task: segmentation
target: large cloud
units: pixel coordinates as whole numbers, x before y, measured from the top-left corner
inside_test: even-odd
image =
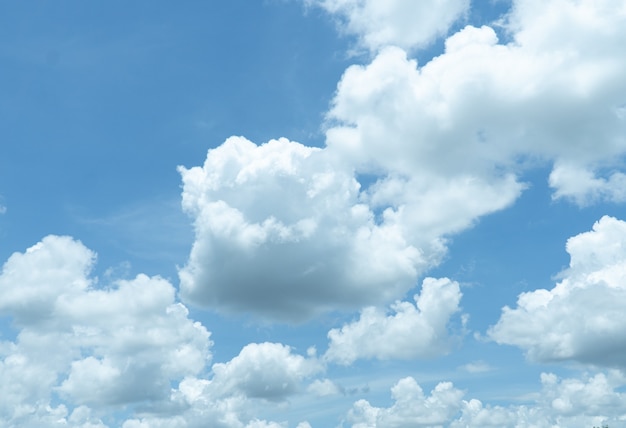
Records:
[[[360,200],[359,185],[349,169],[329,156],[328,152],[281,139],[258,146],[242,138],[233,137],[217,148],[209,151],[204,167],[180,168],[183,178],[183,209],[195,218],[196,239],[187,265],[180,272],[182,297],[188,300],[226,310],[251,310],[277,318],[303,319],[322,309],[337,307],[352,308],[389,300],[412,287],[417,276],[440,256],[442,247],[436,235],[414,236],[409,240],[400,219],[401,209],[387,209],[377,218],[373,208]]]
[[[325,359],[342,364],[350,364],[358,358],[394,359],[393,358],[409,359],[417,357],[432,357],[447,353],[451,342],[447,328],[451,316],[458,311],[461,295],[458,283],[443,279],[426,278],[423,283],[421,293],[415,296],[415,304],[408,302],[396,302],[392,307],[395,313],[390,315],[374,307],[369,307],[362,310],[359,319],[338,329],[331,330],[328,334],[330,341],[329,348],[325,355]]]
[[[267,402],[283,402],[301,390],[303,380],[321,371],[322,367],[312,352],[306,357],[293,353],[289,347],[278,343],[252,343],[245,346],[237,356],[227,363],[217,363],[213,365],[211,379],[192,377],[185,378],[171,394],[171,402],[177,404],[172,415],[153,414],[142,418],[129,420],[124,424],[124,428],[155,427],[187,427],[248,428],[283,428],[286,424],[254,419],[254,414],[263,412],[262,407],[267,407]],[[297,426],[305,428],[308,424],[304,422]]]
[[[59,420],[66,418],[85,419],[85,411],[70,413],[65,405],[51,407],[50,403],[60,398],[76,405],[85,404],[95,409],[102,409],[109,405],[121,405],[166,399],[170,392],[170,382],[202,372],[210,357],[210,336],[205,328],[189,319],[187,309],[175,300],[175,289],[164,279],[140,275],[131,280],[119,281],[108,287],[100,287],[95,279],[87,277],[96,256],[80,243],[68,237],[48,236],[25,252],[13,254],[4,265],[0,277],[0,312],[11,317],[19,331],[15,342],[1,342],[0,347],[0,394],[3,398],[0,407],[0,424],[27,426],[42,424],[46,413]]]
[[[245,346],[237,357],[224,364],[214,364],[213,369],[215,377],[213,381],[219,384],[217,388],[223,393],[241,393],[248,397],[255,398],[260,398],[272,401],[281,400],[299,390],[302,380],[322,370],[322,366],[314,359],[307,359],[291,352],[290,348],[284,345],[275,343],[265,343],[257,344],[253,343]]]
[[[312,148],[282,139],[258,146],[240,137],[233,137],[217,148],[209,151],[204,167],[180,168],[183,179],[183,207],[195,220],[196,238],[188,263],[180,272],[182,297],[189,301],[225,310],[254,311],[274,318],[304,319],[321,310],[336,308],[354,308],[391,301],[415,285],[418,275],[437,263],[445,250],[443,236],[466,228],[478,216],[505,206],[517,196],[521,187],[508,176],[492,186],[470,176],[456,177],[450,180],[436,176],[428,183],[405,177],[386,176],[363,192],[353,174],[352,167],[334,156],[332,151]]]
[[[568,198],[581,205],[601,200],[624,201],[622,162],[626,149],[626,80],[626,57],[619,54],[626,40],[626,10],[621,2],[607,1],[547,2],[518,0],[504,25],[512,42],[501,45],[492,27],[467,27],[447,38],[444,53],[420,67],[400,46],[381,46],[394,41],[380,39],[381,48],[370,64],[352,66],[343,74],[327,117],[326,147],[318,149],[280,139],[259,146],[236,136],[209,152],[203,167],[180,168],[183,179],[183,207],[195,222],[196,238],[188,262],[180,272],[182,297],[187,301],[228,311],[248,311],[278,319],[307,319],[320,311],[381,305],[402,297],[426,270],[441,261],[447,237],[471,226],[482,216],[512,205],[525,187],[519,178],[527,169],[539,165],[554,165],[549,180],[556,198]],[[316,2],[346,18],[347,27],[365,37],[378,34],[377,23],[386,27],[385,19],[350,28],[365,16],[417,16],[412,2],[392,2],[387,9],[382,2]],[[440,3],[445,10],[463,10],[462,3]]]
[[[619,426],[626,411],[626,394],[617,391],[624,383],[625,379],[619,373],[599,374],[581,379],[560,379],[553,374],[541,374],[542,388],[533,402],[525,405],[497,406],[484,405],[480,400],[475,399],[463,400],[465,393],[448,382],[439,383],[427,396],[413,378],[409,377],[400,380],[391,390],[394,401],[393,405],[387,408],[372,406],[366,399],[355,402],[347,417],[353,428],[373,428],[382,426],[392,428],[448,426],[452,428],[494,427],[505,428],[548,428],[556,426],[567,427],[599,426],[606,423],[612,426]]]
[[[538,2],[531,6],[519,0],[518,9],[526,6],[543,19],[549,18],[541,28],[536,28],[530,18],[513,12],[511,25],[514,41],[506,45],[500,44],[493,29],[468,26],[446,40],[446,52],[420,67],[399,48],[393,47],[382,50],[370,65],[349,67],[341,80],[329,117],[334,126],[327,131],[327,143],[355,165],[358,171],[411,177],[412,189],[433,181],[436,189],[444,176],[452,185],[462,177],[471,177],[483,190],[495,186],[510,173],[517,173],[538,162],[554,162],[556,166],[550,180],[557,197],[568,197],[582,203],[596,199],[624,200],[623,192],[616,189],[623,178],[612,170],[621,166],[620,158],[626,151],[626,116],[623,112],[626,101],[626,84],[622,78],[626,70],[626,59],[619,53],[626,37],[626,13],[620,8],[599,7],[599,2],[566,2],[565,13]],[[589,180],[581,180],[577,174],[566,173],[572,169],[588,171]],[[541,33],[547,40],[535,41],[535,32]],[[594,31],[598,26],[611,31]]]
[[[391,391],[394,403],[389,409],[373,407],[370,403],[363,399],[356,402],[349,415],[349,420],[354,423],[353,428],[384,427],[394,428],[399,427],[441,426],[450,421],[462,406],[463,392],[457,389],[449,382],[441,382],[434,388],[429,396],[425,396],[423,390],[411,376],[398,381]]]
[[[95,253],[71,237],[49,236],[22,253],[14,253],[4,265],[0,277],[0,314],[9,316],[18,332],[15,341],[0,341],[0,426],[40,427],[44,426],[105,427],[104,420],[126,427],[166,427],[277,428],[286,425],[254,419],[269,402],[281,402],[305,389],[303,382],[324,369],[311,348],[306,357],[295,353],[287,346],[276,343],[248,344],[231,361],[215,364],[210,368],[210,333],[201,324],[190,319],[186,307],[175,300],[175,288],[163,278],[140,275],[130,280],[119,280],[107,285],[89,275],[96,258]]]
[[[571,258],[569,268],[561,274],[563,279],[551,290],[541,289],[521,294],[518,299],[516,308],[505,307],[498,323],[489,330],[489,336],[499,343],[519,346],[526,351],[531,359],[542,361],[564,360],[571,359],[593,364],[626,367],[626,314],[624,310],[626,303],[626,222],[605,216],[595,223],[592,231],[580,234],[569,239],[566,248]]]
[[[388,45],[395,45],[407,49],[424,46],[430,43],[437,37],[444,36],[453,22],[469,9],[470,0],[436,0],[432,1],[396,0],[304,0],[305,4],[319,6],[340,19],[340,30],[344,31],[357,36],[361,45],[373,51]]]

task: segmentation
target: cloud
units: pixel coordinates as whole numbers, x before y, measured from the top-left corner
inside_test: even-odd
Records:
[[[415,296],[415,305],[409,302],[396,302],[392,307],[394,314],[390,315],[374,307],[369,307],[362,310],[359,319],[338,329],[331,330],[328,334],[330,341],[329,347],[324,357],[330,361],[348,365],[360,358],[393,359],[410,359],[418,357],[432,357],[444,354],[449,350],[451,340],[447,329],[451,316],[458,312],[461,295],[458,283],[445,279],[426,278],[423,283],[421,293]]]
[[[331,380],[327,379],[319,380],[321,379],[316,379],[307,387],[307,391],[312,393],[318,397],[322,397],[336,395],[344,394],[345,392],[342,387],[341,387]]]
[[[468,11],[470,2],[465,0],[423,1],[418,2],[407,0],[305,0],[306,5],[320,7],[338,18],[340,30],[358,37],[360,45],[374,51],[389,45],[395,45],[405,49],[423,47],[431,43],[437,38],[445,35],[452,24]]]
[[[621,157],[626,153],[625,116],[620,113],[626,99],[626,85],[621,77],[626,70],[626,60],[617,53],[620,48],[616,41],[626,37],[626,31],[610,35],[590,30],[581,22],[540,3],[534,3],[533,10],[539,16],[554,14],[541,30],[550,41],[537,45],[533,31],[538,31],[528,17],[519,17],[515,12],[529,2],[519,1],[512,15],[509,30],[513,32],[513,43],[500,44],[493,28],[468,26],[447,38],[445,52],[420,67],[401,48],[389,47],[381,50],[370,64],[350,66],[341,78],[328,118],[327,145],[354,164],[357,171],[410,177],[414,188],[436,188],[445,181],[455,184],[464,177],[484,191],[499,185],[513,201],[519,191],[509,174],[518,175],[525,169],[538,164],[553,162],[557,164],[551,183],[557,195],[579,201],[588,199],[590,191],[602,194],[606,200],[623,200],[623,195],[617,189],[621,175],[603,177],[604,171],[621,167]],[[624,28],[625,15],[584,2],[567,2],[567,9],[593,10],[591,17],[607,28]],[[558,173],[559,166],[573,164],[586,168],[594,181],[592,188],[573,174]],[[573,34],[579,31],[593,41],[593,45]],[[506,206],[504,195],[500,204],[492,202],[492,210]],[[564,39],[560,34],[572,34],[572,40]],[[599,53],[591,46],[605,46]],[[486,199],[483,210],[490,206]]]
[[[124,424],[124,428],[155,427],[168,427],[179,426],[183,427],[252,428],[284,428],[287,424],[254,419],[255,415],[262,412],[270,402],[282,402],[301,391],[303,380],[320,372],[323,368],[313,354],[307,358],[293,353],[290,347],[277,343],[252,343],[243,347],[240,353],[227,363],[217,363],[212,366],[212,378],[187,377],[181,381],[177,389],[173,389],[170,398],[175,410],[171,415],[156,411],[151,415],[138,419],[131,419]],[[299,426],[306,427],[308,423],[302,422]]]
[[[260,398],[272,401],[282,400],[298,391],[302,380],[322,370],[322,366],[314,359],[308,359],[296,354],[292,354],[290,348],[284,345],[276,343],[265,343],[257,344],[253,343],[245,346],[239,354],[229,362],[224,364],[220,363],[213,365],[214,381],[222,393],[241,393],[250,398]]]
[[[388,408],[372,406],[366,399],[357,401],[347,415],[347,420],[353,428],[365,428],[382,426],[391,428],[414,427],[448,426],[452,428],[493,427],[537,427],[546,428],[556,426],[591,426],[605,424],[620,424],[622,415],[626,410],[626,395],[616,390],[624,384],[624,377],[619,372],[611,372],[607,375],[602,373],[580,379],[560,379],[553,374],[541,374],[542,389],[531,403],[521,405],[499,406],[484,405],[479,399],[464,399],[465,393],[449,382],[440,382],[427,396],[412,377],[401,379],[391,390],[394,403]]]
[[[392,388],[391,393],[395,403],[389,408],[381,408],[373,407],[368,401],[363,399],[356,402],[348,416],[348,420],[353,423],[352,428],[382,427],[381,426],[392,428],[399,427],[440,426],[450,421],[462,406],[463,392],[457,389],[449,382],[439,383],[431,392],[430,396],[425,396],[423,390],[411,376],[398,381]]]
[[[540,361],[574,360],[593,364],[626,367],[626,340],[623,333],[626,329],[626,316],[623,310],[626,300],[626,222],[606,216],[594,224],[592,231],[579,234],[569,239],[565,248],[570,255],[570,266],[561,274],[562,280],[552,290],[541,289],[520,294],[515,308],[505,307],[497,324],[489,329],[488,335],[498,343],[518,346],[526,351],[529,358]]]
[[[280,138],[257,146],[241,137],[232,137],[208,153],[203,167],[179,168],[183,182],[183,208],[195,223],[195,241],[187,263],[180,271],[181,296],[187,302],[224,311],[254,313],[271,319],[301,321],[331,309],[349,310],[388,303],[403,296],[430,267],[437,265],[446,251],[447,238],[472,226],[482,217],[512,205],[526,186],[519,177],[537,165],[554,165],[549,180],[555,195],[582,205],[598,201],[624,201],[622,163],[626,150],[626,116],[623,108],[626,98],[626,57],[619,54],[626,40],[626,11],[609,0],[550,3],[528,0],[517,0],[503,25],[512,42],[503,45],[492,28],[468,26],[445,39],[445,52],[420,67],[400,46],[383,46],[394,39],[377,39],[378,24],[386,28],[399,17],[419,17],[417,2],[329,1],[315,3],[346,18],[344,24],[378,47],[371,64],[350,66],[341,78],[326,120],[326,147],[314,148]],[[466,7],[464,2],[437,2],[430,5],[456,15]]]
[[[570,199],[580,206],[584,206],[598,202],[609,201],[618,203],[626,201],[626,175],[620,172],[614,172],[606,177],[596,177],[594,173],[587,168],[573,165],[561,164],[556,164],[549,177],[549,183],[552,188],[556,189],[552,199],[559,199],[561,198]]]
[[[141,274],[130,280],[118,280],[105,285],[99,283],[99,278],[89,276],[97,255],[72,237],[50,235],[22,253],[14,253],[3,266],[0,276],[0,314],[9,316],[17,330],[15,341],[0,341],[0,426],[34,427],[47,426],[105,427],[104,418],[126,428],[147,427],[168,427],[277,428],[286,424],[254,419],[269,402],[280,402],[304,390],[303,381],[321,372],[324,368],[311,349],[305,357],[294,353],[290,347],[277,343],[247,344],[233,360],[208,367],[212,357],[210,334],[201,324],[190,319],[188,309],[176,300],[174,287],[166,280]]]
[[[233,137],[217,148],[209,150],[204,167],[180,168],[183,179],[183,209],[194,218],[196,238],[187,264],[180,272],[182,299],[222,310],[252,311],[277,319],[305,319],[320,311],[335,308],[353,308],[390,300],[412,287],[418,274],[440,257],[443,250],[438,237],[422,237],[419,245],[406,239],[399,219],[401,208],[384,210],[379,219],[371,208],[359,200],[359,185],[349,168],[332,159],[328,152],[281,139],[258,146],[240,137]]]
[[[483,361],[476,361],[465,364],[459,368],[469,373],[482,373],[487,372],[493,370],[493,368],[487,363]]]
[[[187,309],[175,300],[175,288],[163,278],[139,275],[133,280],[115,282],[107,287],[100,287],[96,279],[88,276],[96,255],[79,242],[69,237],[49,236],[24,252],[13,254],[4,265],[0,277],[0,293],[4,296],[0,304],[0,313],[10,316],[19,330],[15,342],[1,342],[0,350],[0,394],[3,398],[0,408],[0,425],[40,426],[46,418],[86,420],[87,409],[103,409],[111,405],[131,405],[145,400],[158,402],[166,399],[170,392],[170,382],[201,373],[211,357],[209,333],[203,326],[189,319]],[[52,408],[51,403],[59,398],[64,402],[87,406],[84,411],[70,413],[64,403]]]

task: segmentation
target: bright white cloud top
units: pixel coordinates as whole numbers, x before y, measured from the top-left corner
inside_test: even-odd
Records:
[[[0,274],[0,427],[216,427],[220,428],[403,427],[620,427],[626,420],[626,223],[622,216],[626,194],[626,4],[620,0],[518,0],[490,3],[466,0],[313,0],[251,3],[237,0],[224,4],[176,6],[154,3],[140,13],[131,6],[127,15],[76,4],[76,18],[59,18],[68,32],[56,32],[46,21],[27,25],[35,17],[29,8],[0,6],[0,39],[17,41],[0,44],[0,68],[7,70],[6,102],[0,103],[0,126],[8,141],[0,147],[0,246],[5,261]]]
[[[626,341],[623,333],[626,328],[626,317],[623,310],[623,303],[626,297],[626,222],[610,217],[603,217],[593,226],[593,230],[570,238],[567,243],[567,250],[571,257],[570,267],[560,275],[564,278],[551,290],[541,289],[520,294],[515,310],[505,306],[501,319],[490,331],[490,336],[498,342],[515,345],[527,350],[530,358],[538,360],[576,360],[591,364],[624,367],[626,363],[624,356]]]

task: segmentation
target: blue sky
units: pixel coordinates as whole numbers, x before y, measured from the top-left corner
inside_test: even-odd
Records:
[[[0,426],[301,428],[314,427],[562,427],[621,426],[626,419],[626,290],[626,176],[623,172],[626,150],[625,9],[621,1],[317,0],[235,0],[224,2],[3,3],[0,11],[0,311]]]

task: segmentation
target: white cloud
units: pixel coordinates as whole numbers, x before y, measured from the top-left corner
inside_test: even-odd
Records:
[[[572,165],[556,164],[549,177],[549,185],[556,190],[552,199],[567,198],[572,199],[578,205],[583,206],[602,201],[622,202],[626,201],[626,175],[620,172],[613,172],[605,178],[596,176],[594,172],[584,167],[579,167]]]
[[[137,276],[134,280],[116,282],[107,287],[99,287],[96,279],[87,277],[96,255],[80,243],[68,237],[48,236],[25,252],[13,254],[4,265],[0,277],[0,292],[4,297],[0,304],[0,312],[11,317],[19,331],[15,342],[1,342],[0,347],[0,394],[3,398],[0,408],[0,425],[38,426],[51,416],[60,421],[74,420],[77,426],[98,418],[87,416],[89,409],[103,409],[110,405],[127,405],[147,400],[155,402],[167,399],[170,392],[170,382],[201,373],[209,361],[211,341],[205,328],[189,319],[187,309],[175,300],[175,290],[170,283],[158,277]],[[60,398],[66,403],[90,406],[69,414],[65,405],[50,407],[54,398]]]
[[[14,253],[4,264],[0,278],[0,288],[3,298],[0,302],[0,311],[9,313],[19,325],[30,325],[43,322],[52,315],[56,299],[61,295],[71,293],[79,293],[87,289],[91,282],[86,276],[92,267],[95,259],[95,254],[81,244],[74,241],[69,237],[48,236],[39,243],[31,247],[24,253]]]
[[[459,368],[469,373],[482,373],[490,371],[493,369],[488,363],[478,360],[480,361],[476,361],[468,363]]]
[[[267,407],[268,402],[282,402],[301,391],[303,380],[312,376],[322,370],[322,366],[313,356],[306,358],[293,353],[289,347],[278,343],[253,343],[245,346],[238,355],[228,362],[213,364],[211,379],[188,377],[182,380],[177,389],[172,390],[170,401],[174,406],[175,412],[171,415],[164,415],[157,411],[152,415],[129,420],[124,424],[124,428],[163,427],[204,427],[209,426],[219,428],[284,428],[288,424],[267,421],[252,418]],[[307,423],[302,421],[301,426],[306,427]]]
[[[399,47],[382,46],[391,41],[380,38],[380,49],[370,65],[348,67],[340,82],[328,115],[326,148],[318,149],[280,139],[258,146],[236,136],[209,152],[203,167],[182,168],[184,209],[195,221],[196,239],[186,266],[180,270],[181,294],[186,301],[227,311],[249,311],[276,319],[303,320],[325,310],[358,308],[392,302],[415,285],[419,276],[442,259],[447,237],[471,227],[481,216],[509,207],[526,187],[517,177],[536,164],[555,164],[550,179],[555,198],[566,198],[582,205],[597,200],[624,201],[622,159],[626,152],[626,117],[622,112],[626,97],[626,57],[620,54],[626,39],[626,14],[623,5],[609,0],[548,3],[531,0],[517,0],[505,26],[513,42],[501,45],[493,28],[468,26],[447,38],[445,52],[421,67]],[[418,2],[328,2],[316,3],[341,16],[386,27],[385,16],[412,16]],[[377,28],[362,23],[357,31],[365,37],[378,34]],[[437,2],[434,8],[462,10],[461,3]]]
[[[284,345],[276,343],[253,343],[245,346],[240,354],[227,363],[218,363],[213,365],[214,378],[213,382],[217,384],[217,388],[225,394],[241,393],[250,398],[260,398],[272,401],[282,400],[288,396],[297,392],[303,379],[320,371],[322,367],[316,359],[308,359],[299,355],[291,353],[291,349]]]
[[[185,300],[224,310],[254,311],[274,318],[304,319],[321,310],[333,308],[351,308],[390,300],[412,287],[417,276],[443,253],[437,236],[417,237],[410,241],[405,238],[404,228],[399,219],[402,209],[387,208],[379,222],[370,207],[359,200],[359,186],[348,167],[332,159],[328,152],[280,139],[258,146],[242,138],[232,137],[218,148],[210,150],[203,168],[180,169],[183,179],[183,207],[195,220],[196,239],[186,266],[180,270],[181,294]]]
[[[414,427],[425,426],[440,426],[449,422],[460,409],[462,405],[463,392],[457,389],[449,382],[439,383],[431,392],[429,396],[425,396],[424,392],[412,377],[407,377],[399,381],[390,391],[395,403],[389,408],[382,408],[374,407],[367,401],[363,399],[356,402],[348,416],[348,420],[353,423],[352,428],[382,427],[397,428],[410,426]]]
[[[413,378],[409,377],[400,380],[391,390],[394,403],[388,408],[372,406],[366,399],[357,401],[347,415],[347,420],[351,423],[353,428],[386,427],[393,428],[447,426],[454,428],[492,427],[509,428],[545,428],[571,426],[597,426],[607,423],[611,426],[620,426],[623,416],[626,412],[626,394],[615,391],[623,385],[625,380],[619,372],[611,372],[607,375],[602,373],[580,379],[560,379],[552,374],[541,374],[542,387],[531,403],[521,405],[499,406],[484,405],[480,400],[474,399],[465,400],[463,391],[456,388],[449,382],[441,382],[427,396]]]
[[[446,279],[425,278],[420,294],[415,296],[415,304],[408,302],[396,302],[392,307],[394,313],[390,315],[374,307],[369,307],[362,310],[359,319],[338,329],[331,330],[328,334],[330,344],[325,356],[327,360],[347,365],[360,358],[395,359],[393,358],[408,359],[419,357],[434,357],[445,353],[449,350],[451,339],[448,333],[448,324],[452,315],[459,311],[461,295],[458,283]]]
[[[569,238],[566,248],[571,258],[569,269],[561,274],[563,279],[551,290],[541,289],[520,294],[516,308],[505,307],[498,323],[489,330],[489,336],[499,343],[515,345],[526,350],[530,358],[543,361],[572,359],[588,363],[626,366],[626,341],[623,334],[626,328],[626,318],[623,309],[626,302],[626,222],[605,216],[595,223],[592,231]]]
[[[499,44],[495,32],[489,27],[467,27],[447,39],[445,52],[419,68],[415,61],[407,59],[405,51],[396,47],[383,49],[369,65],[350,67],[342,77],[329,117],[332,125],[327,134],[327,143],[350,158],[359,170],[370,169],[377,172],[395,172],[423,180],[443,175],[451,179],[468,174],[475,178],[492,178],[495,171],[519,172],[519,158],[568,164],[574,162],[590,170],[605,199],[623,200],[623,193],[618,190],[620,174],[611,178],[595,177],[602,168],[620,168],[619,158],[626,152],[625,118],[622,113],[626,95],[626,85],[621,77],[626,70],[626,59],[618,53],[626,40],[626,13],[622,4],[614,1],[544,2],[520,0],[515,3],[507,28],[514,41],[508,45]],[[582,187],[562,176],[551,181],[558,195],[577,198],[589,191],[584,182]]]
[[[330,379],[316,379],[307,387],[307,391],[310,392],[319,397],[329,396],[343,394],[344,392],[342,388]]]
[[[394,45],[407,49],[426,46],[437,38],[445,35],[451,25],[463,15],[469,8],[470,0],[417,1],[409,0],[305,0],[305,4],[318,6],[337,17],[340,23],[340,30],[357,36],[361,45],[373,51],[388,45]]]
[[[209,370],[211,340],[209,332],[201,324],[190,319],[187,308],[175,300],[175,288],[163,278],[140,275],[131,280],[120,280],[102,286],[97,278],[89,276],[96,254],[71,237],[48,236],[24,252],[13,254],[4,265],[0,275],[1,315],[9,315],[19,332],[15,341],[0,341],[0,426],[38,427],[42,426],[105,427],[104,416],[127,428],[148,427],[165,427],[278,428],[287,424],[255,419],[270,402],[279,402],[306,389],[303,381],[324,370],[313,350],[307,351],[307,358],[296,354],[287,346],[276,343],[248,344],[230,362],[214,364]]]
[[[626,302],[626,222],[605,216],[595,223],[592,231],[580,234],[569,239],[566,248],[571,258],[569,268],[562,273],[562,280],[551,290],[540,289],[520,294],[516,308],[505,307],[498,323],[489,329],[489,336],[498,343],[518,346],[527,351],[529,357],[534,360],[546,361],[571,359],[593,364],[626,366],[626,340],[623,333],[626,329],[626,315],[623,309]]]

